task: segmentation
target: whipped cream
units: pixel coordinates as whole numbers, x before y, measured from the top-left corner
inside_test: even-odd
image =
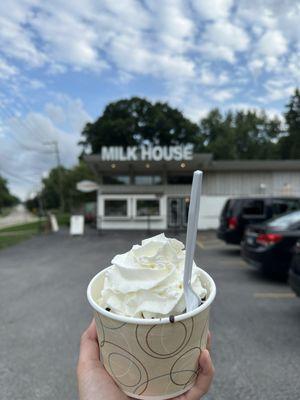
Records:
[[[131,250],[123,254],[117,255],[112,259],[112,265],[106,270],[103,287],[98,300],[98,304],[104,308],[110,308],[111,312],[122,315],[140,318],[159,318],[171,315],[177,315],[183,313],[185,309],[185,304],[183,290],[183,276],[185,256],[184,245],[176,239],[168,238],[163,233],[156,236],[143,240],[141,245],[134,245]],[[206,289],[202,286],[200,278],[200,270],[194,262],[192,274],[192,286],[195,292],[203,299],[206,294]]]

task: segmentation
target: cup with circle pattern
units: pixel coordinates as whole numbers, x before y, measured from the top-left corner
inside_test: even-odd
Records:
[[[103,285],[105,268],[93,278],[88,287],[87,294],[89,302],[93,308],[96,324],[102,362],[107,371],[126,395],[137,399],[160,400],[167,399],[181,395],[192,387],[198,372],[198,359],[201,352],[206,347],[209,324],[209,314],[211,305],[215,297],[216,289],[214,281],[206,272],[201,269],[201,283],[207,290],[206,299],[202,305],[193,311],[170,318],[152,319],[133,318],[114,314],[104,309],[96,303]]]

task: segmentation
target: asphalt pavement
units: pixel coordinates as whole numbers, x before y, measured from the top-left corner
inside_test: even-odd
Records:
[[[109,232],[98,235],[90,231],[83,237],[70,237],[67,232],[39,236],[0,252],[0,400],[73,400],[77,398],[75,369],[77,360],[80,335],[91,319],[92,313],[86,299],[86,288],[89,281],[100,269],[109,265],[111,258],[117,253],[124,252],[147,236],[146,232]],[[296,298],[286,284],[266,280],[241,260],[238,247],[227,246],[215,238],[214,232],[200,233],[196,255],[196,262],[209,272],[216,281],[217,297],[211,313],[211,329],[213,340],[212,356],[216,369],[216,376],[210,393],[206,396],[206,400],[296,400],[300,398],[300,298]],[[185,238],[177,235],[180,240]]]

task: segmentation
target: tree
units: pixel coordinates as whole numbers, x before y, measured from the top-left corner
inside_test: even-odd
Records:
[[[275,118],[270,120],[264,112],[257,113],[256,111],[244,111],[242,110],[234,112],[230,111],[224,115],[217,109],[213,109],[207,116],[200,121],[200,133],[204,138],[205,151],[213,153],[215,159],[264,159],[279,158],[277,142],[281,134],[281,124],[279,120]]]
[[[281,157],[284,159],[300,159],[300,93],[299,89],[295,89],[295,91],[286,107],[285,119],[287,128],[287,134],[281,138],[279,144]]]
[[[200,132],[203,138],[204,142],[204,147],[205,151],[213,153],[215,159],[232,159],[236,158],[235,137],[232,122],[233,117],[230,111],[224,118],[220,111],[217,108],[210,111],[207,116],[200,121]]]
[[[82,180],[94,180],[95,176],[94,175],[84,162],[81,161],[80,163],[71,169],[60,167],[53,168],[50,172],[47,178],[43,178],[43,189],[39,195],[43,205],[46,210],[55,210],[60,208],[59,181],[59,173],[61,174],[63,195],[65,206],[65,211],[71,211],[82,203],[90,200],[94,200],[95,193],[88,194],[77,191],[76,186],[77,183]],[[27,201],[27,206],[29,209],[38,208],[38,199],[36,198]]]
[[[11,194],[7,186],[7,182],[4,178],[0,176],[0,212],[3,207],[10,207],[18,203],[19,201],[19,199]]]
[[[145,99],[134,97],[130,99],[124,99],[107,105],[102,115],[93,123],[87,123],[82,132],[83,140],[79,143],[83,146],[84,151],[91,150],[92,154],[100,152],[102,146],[131,146],[146,143],[164,145],[175,145],[183,143],[196,143],[199,147],[201,144],[198,135],[199,131],[199,127],[194,123],[185,118],[179,110],[172,108],[166,103],[156,102],[154,104]]]

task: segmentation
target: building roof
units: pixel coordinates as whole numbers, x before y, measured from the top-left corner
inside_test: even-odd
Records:
[[[152,172],[158,173],[163,171],[172,172],[189,172],[198,169],[202,169],[206,170],[212,159],[212,154],[208,153],[203,153],[201,154],[194,154],[193,160],[185,161],[186,160],[178,161],[129,161],[102,161],[100,155],[89,155],[84,157],[84,159],[96,173],[114,172],[115,173],[127,173],[131,172],[138,173],[146,173],[148,174]]]
[[[229,161],[221,160],[219,161],[212,161],[206,170],[219,171],[278,171],[276,172],[285,171],[300,171],[300,160],[231,160]]]
[[[177,172],[183,173],[193,171],[197,169],[201,169],[205,171],[225,172],[244,171],[300,171],[300,160],[220,160],[214,161],[211,153],[201,153],[199,154],[194,154],[193,159],[188,161],[140,161],[102,161],[100,155],[88,155],[84,157],[84,159],[96,173],[105,173],[109,172],[120,173],[130,173],[128,172],[150,174],[151,172],[158,173],[163,171],[176,173]]]

